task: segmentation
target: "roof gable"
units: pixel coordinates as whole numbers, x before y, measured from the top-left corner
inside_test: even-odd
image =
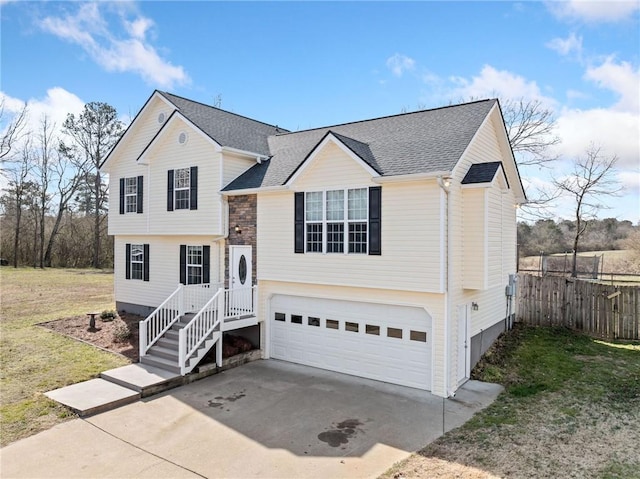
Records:
[[[312,165],[319,155],[326,147],[330,143],[334,144],[366,171],[370,175],[376,177],[381,174],[374,168],[370,162],[375,162],[368,145],[338,134],[328,131],[315,147],[309,153],[303,161],[298,166],[285,182],[286,185],[290,185],[296,181],[310,165]]]

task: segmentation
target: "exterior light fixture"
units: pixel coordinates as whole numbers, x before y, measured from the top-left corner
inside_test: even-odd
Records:
[[[234,230],[236,234],[241,234],[242,231],[241,230],[240,226],[237,224],[236,223]]]
[[[474,311],[478,311],[479,307],[477,302],[472,302],[472,310]]]

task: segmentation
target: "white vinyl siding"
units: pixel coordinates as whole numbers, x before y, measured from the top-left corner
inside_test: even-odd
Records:
[[[138,236],[120,235],[115,238],[114,249],[114,265],[115,299],[120,302],[156,307],[162,303],[178,286],[180,282],[180,244],[200,245],[211,244],[210,261],[210,283],[220,282],[224,276],[224,261],[220,264],[220,248],[220,242],[211,242],[210,237],[194,236]],[[126,281],[125,276],[126,243],[137,244],[147,243],[151,252],[149,281]]]

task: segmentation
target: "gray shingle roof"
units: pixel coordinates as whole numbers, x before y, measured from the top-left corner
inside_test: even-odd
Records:
[[[162,96],[175,105],[178,110],[206,134],[220,145],[263,155],[269,156],[268,136],[288,131],[286,130],[254,120],[224,110],[186,99],[166,92],[158,91]]]
[[[271,159],[253,167],[229,184],[224,191],[283,185],[329,131],[383,176],[388,176],[452,170],[476,132],[497,100],[493,99],[446,107],[303,131],[269,136],[268,143]]]
[[[478,163],[472,165],[461,182],[461,184],[470,184],[487,183],[492,181],[499,167],[503,164],[499,161],[497,162]]]

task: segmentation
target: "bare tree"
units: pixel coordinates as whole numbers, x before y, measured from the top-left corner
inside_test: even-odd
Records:
[[[39,225],[38,238],[38,261],[40,269],[45,267],[44,263],[46,236],[46,224],[47,214],[50,210],[52,196],[49,190],[55,174],[54,164],[55,146],[54,131],[55,127],[51,122],[47,115],[41,118],[40,128],[35,138],[36,142],[36,146],[34,154],[34,174],[38,190],[36,211],[37,215],[36,223]]]
[[[615,167],[617,160],[617,155],[607,156],[603,154],[601,148],[591,144],[585,151],[584,155],[575,159],[572,173],[560,179],[555,178],[553,182],[561,195],[571,198],[574,203],[574,213],[576,225],[573,241],[572,268],[572,277],[577,277],[577,254],[580,240],[587,229],[589,222],[597,217],[597,213],[605,207],[600,200],[604,197],[616,196],[622,190],[617,180]]]
[[[501,101],[501,107],[511,147],[518,160],[519,165],[533,165],[547,167],[558,157],[551,154],[552,147],[559,143],[560,139],[554,132],[556,125],[556,121],[552,110],[544,106],[540,100],[528,100],[521,99],[505,99]]]
[[[3,129],[2,124],[6,121],[7,115],[4,96],[0,101],[0,156],[0,163],[4,163],[14,147],[16,142],[21,136],[26,123],[27,115],[27,104],[25,103],[20,111],[15,114]]]
[[[93,243],[93,267],[101,267],[101,240],[106,209],[108,200],[106,184],[102,180],[99,169],[108,152],[115,144],[123,132],[123,124],[118,120],[116,109],[106,103],[98,102],[92,102],[85,105],[82,113],[78,116],[69,114],[63,126],[63,131],[73,139],[74,145],[61,144],[61,152],[74,161],[82,173],[84,181],[90,194],[91,209],[94,220]]]

